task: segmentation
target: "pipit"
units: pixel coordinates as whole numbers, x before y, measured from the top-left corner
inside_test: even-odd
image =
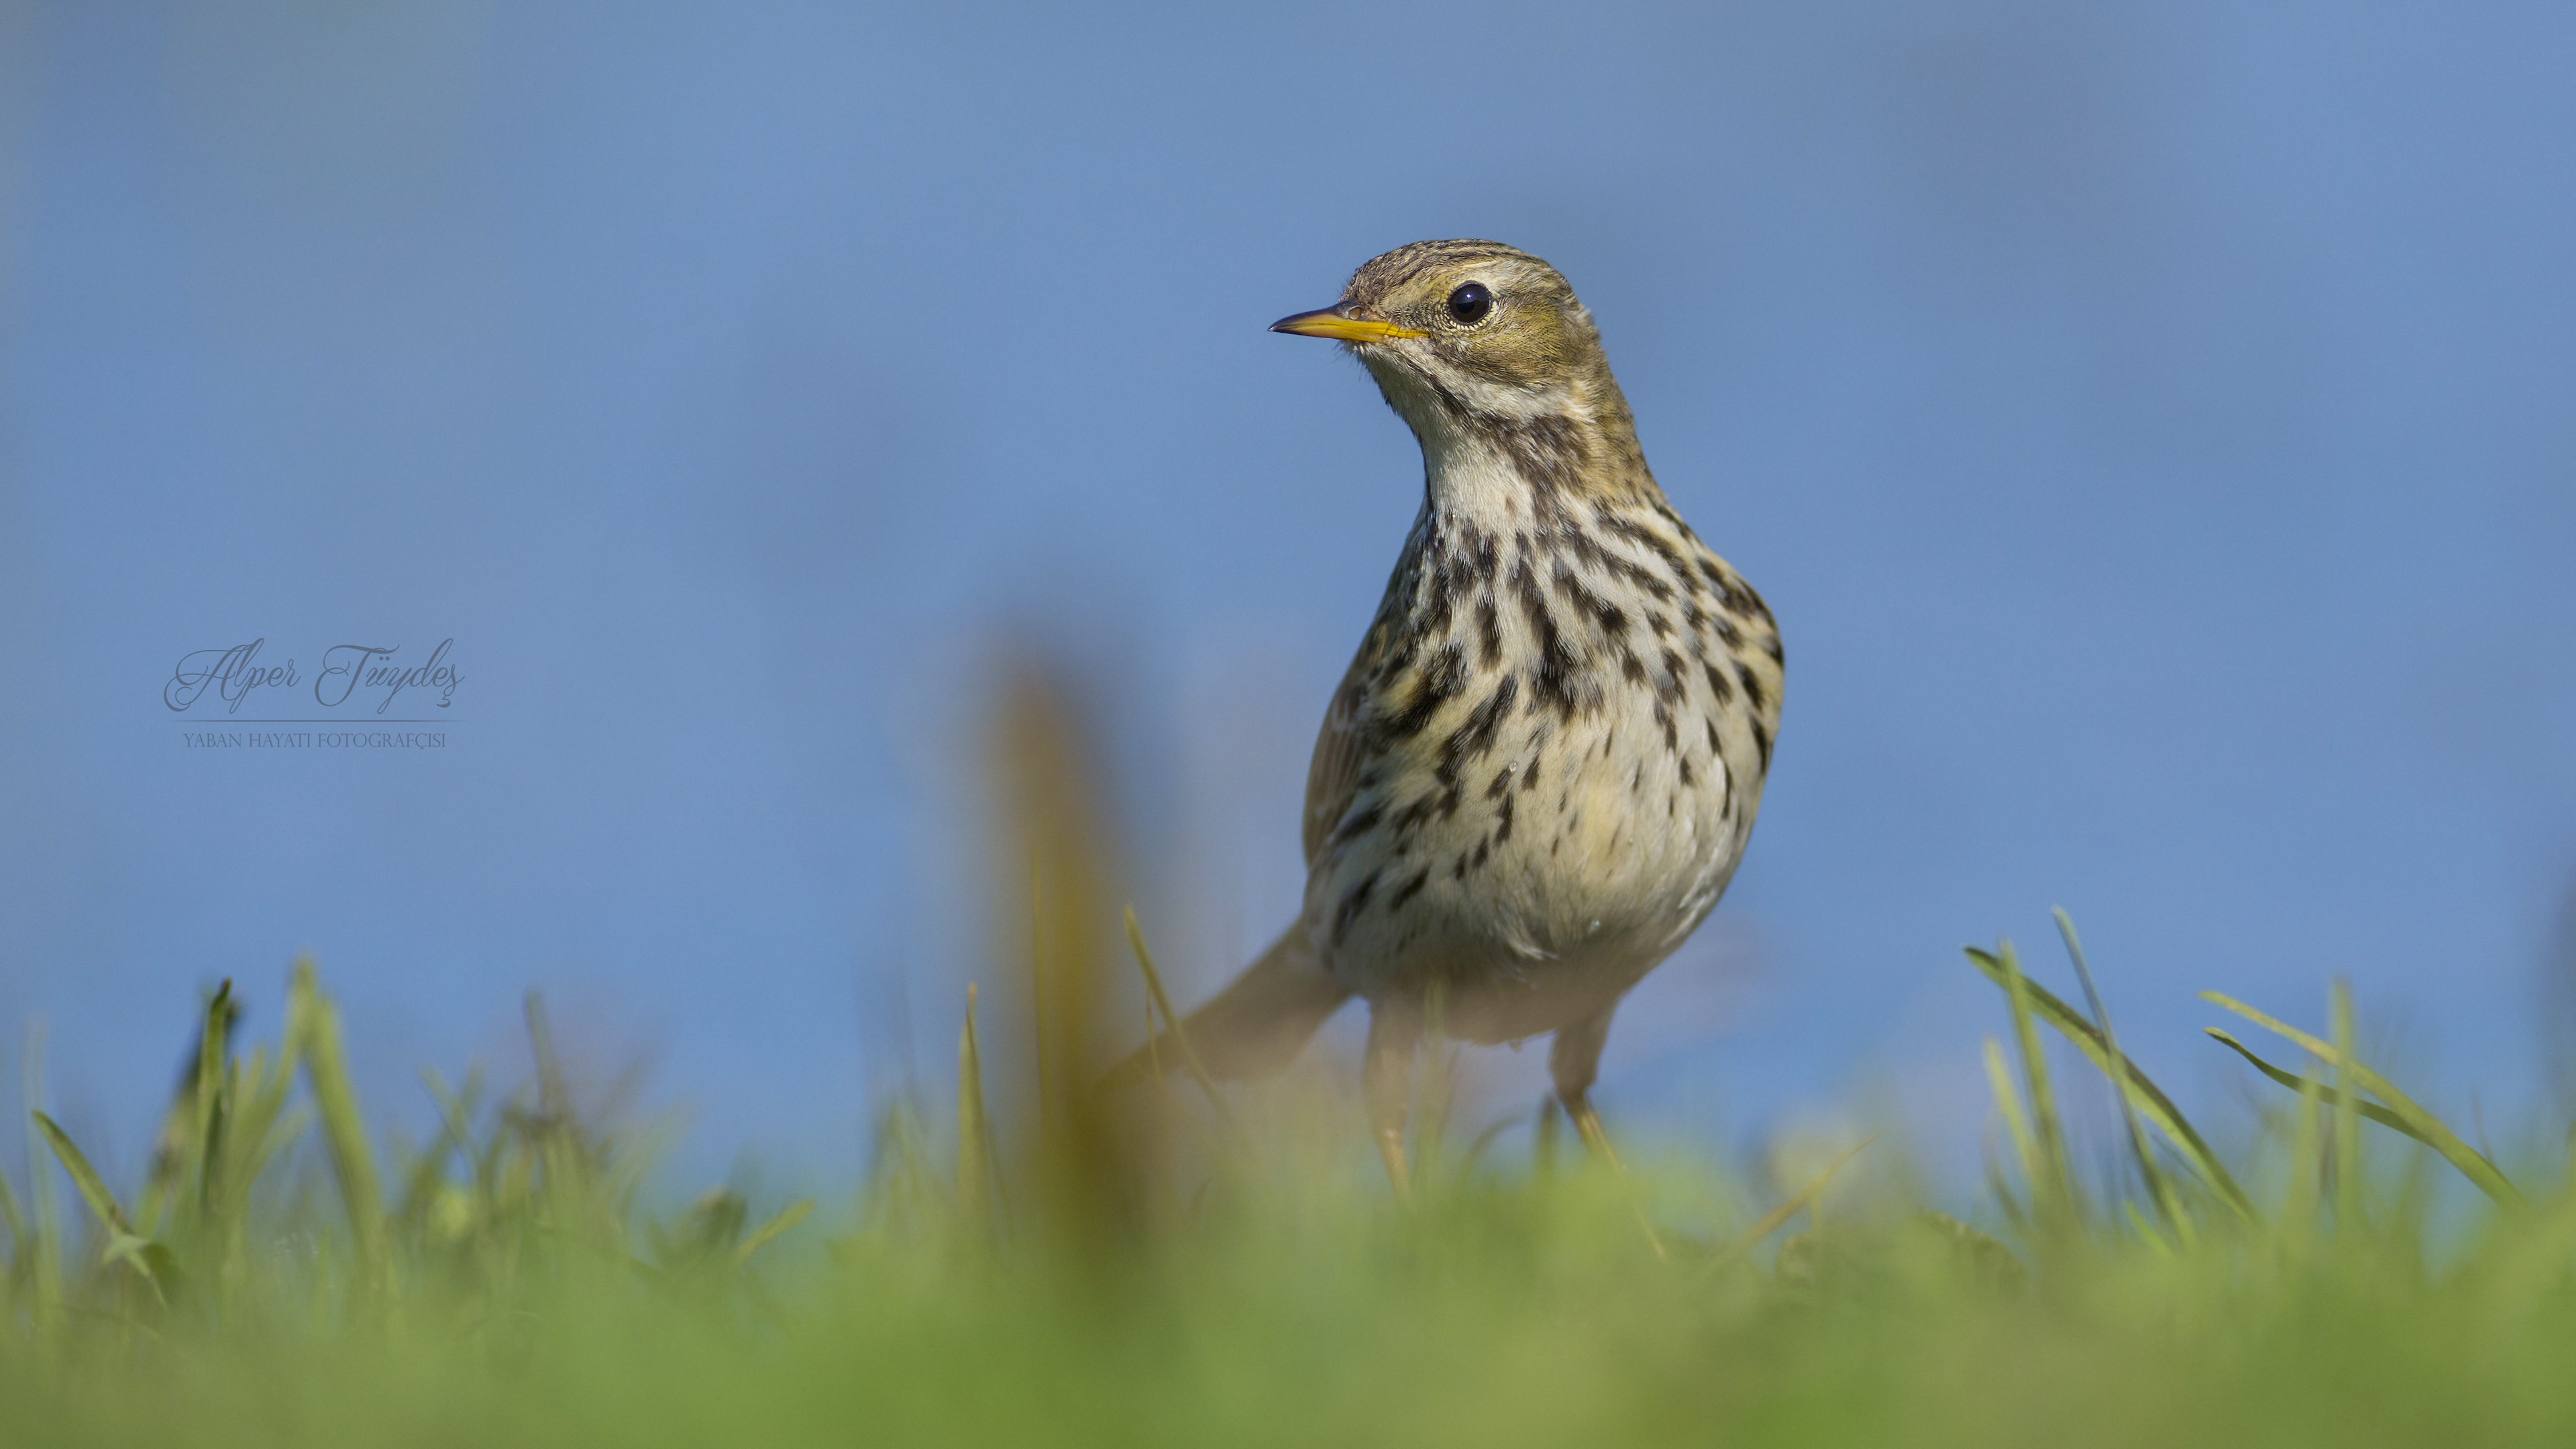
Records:
[[[1188,1046],[1214,1076],[1243,1079],[1279,1070],[1350,995],[1370,1003],[1363,1081],[1373,1135],[1399,1192],[1407,1179],[1402,1143],[1411,1061],[1433,1001],[1446,1035],[1488,1044],[1553,1032],[1550,1066],[1556,1096],[1594,1150],[1609,1150],[1588,1096],[1617,1001],[1700,925],[1730,881],[1755,818],[1782,702],[1783,654],[1774,620],[1758,595],[1682,521],[1650,474],[1591,316],[1555,268],[1494,241],[1454,240],[1409,244],[1360,266],[1336,306],[1283,318],[1271,331],[1339,340],[1365,367],[1421,444],[1425,495],[1371,627],[1328,708],[1312,758],[1302,831],[1308,874],[1302,915],[1238,979],[1182,1022]]]

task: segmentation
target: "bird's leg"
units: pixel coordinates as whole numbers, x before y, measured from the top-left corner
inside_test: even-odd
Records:
[[[1598,1014],[1558,1029],[1551,1046],[1550,1067],[1557,1097],[1588,1149],[1608,1164],[1625,1187],[1627,1177],[1587,1096],[1596,1075],[1598,1059],[1606,1040],[1612,1009],[1605,1009]],[[1629,1203],[1649,1246],[1658,1259],[1668,1259],[1667,1250],[1632,1190]]]
[[[1372,1134],[1398,1201],[1409,1203],[1411,1191],[1403,1137],[1409,1104],[1410,1064],[1423,1028],[1420,1008],[1400,998],[1371,1003],[1370,1026],[1364,1054],[1363,1091]]]
[[[1605,1044],[1612,1011],[1606,1010],[1560,1028],[1554,1033],[1549,1062],[1556,1095],[1587,1148],[1616,1168],[1618,1163],[1596,1111],[1589,1102],[1588,1092],[1597,1075],[1597,1062]]]

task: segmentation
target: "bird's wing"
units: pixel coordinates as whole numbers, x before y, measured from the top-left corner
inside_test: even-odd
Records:
[[[1370,652],[1365,646],[1332,698],[1321,727],[1310,764],[1302,838],[1304,856],[1310,868],[1328,837],[1351,807],[1363,766],[1365,732],[1362,717]]]

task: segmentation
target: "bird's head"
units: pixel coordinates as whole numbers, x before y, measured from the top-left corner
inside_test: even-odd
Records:
[[[1419,241],[1381,255],[1358,268],[1335,306],[1280,319],[1272,331],[1339,340],[1369,369],[1391,406],[1410,424],[1430,455],[1470,437],[1547,418],[1562,419],[1598,439],[1612,455],[1634,453],[1629,413],[1607,366],[1594,322],[1565,279],[1546,261],[1501,243],[1478,240]]]

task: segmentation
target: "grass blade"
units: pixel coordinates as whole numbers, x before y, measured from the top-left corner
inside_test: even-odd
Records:
[[[2289,1245],[2302,1254],[2312,1244],[2319,1226],[2320,1191],[2327,1167],[2321,1083],[2303,1077],[2299,1082],[2299,1105],[2293,1128],[2288,1177],[2285,1187],[2280,1223]]]
[[[29,1195],[33,1245],[30,1265],[37,1330],[49,1341],[60,1331],[63,1321],[59,1222],[48,1157],[27,1142]],[[45,1023],[40,1016],[26,1023],[22,1061],[22,1100],[33,1111],[44,1103]]]
[[[234,1200],[229,1212],[238,1213],[247,1200],[250,1187],[267,1162],[302,1134],[301,1118],[291,1132],[278,1130],[292,1082],[301,1062],[291,1031],[279,1041],[277,1057],[272,1063],[259,1048],[236,1062],[236,1084],[232,1091],[234,1123],[227,1131],[228,1151],[232,1157],[226,1168],[227,1195]]]
[[[2044,1052],[2033,1024],[2033,988],[2019,968],[2016,952],[2006,939],[1992,958],[2002,973],[1999,978],[2006,991],[2033,1116],[2033,1135],[2040,1174],[2031,1183],[2035,1221],[2049,1232],[2071,1228],[2075,1215],[2074,1196],[2063,1135],[2058,1120]]]
[[[1131,904],[1125,911],[1125,925],[1128,938],[1154,1004],[1170,1027],[1172,1036],[1182,1056],[1185,1069],[1206,1095],[1229,1133],[1235,1129],[1232,1116],[1220,1089],[1201,1061],[1166,993]]]
[[[740,1267],[757,1251],[801,1222],[812,1212],[815,1203],[810,1199],[801,1199],[792,1203],[749,1235],[732,1250],[735,1267]]]
[[[2036,1184],[2039,1180],[2038,1152],[2018,1091],[2012,1083],[2009,1067],[1999,1042],[1990,1036],[1985,1039],[1983,1053],[1990,1089],[2012,1139],[2026,1182]]]
[[[2128,1142],[2149,1195],[2166,1225],[2179,1235],[2188,1236],[2190,1227],[2176,1194],[2157,1163],[2130,1092],[2117,1089],[2131,1068],[2116,1042],[2116,1036],[2070,917],[2061,907],[2052,912],[2103,1040],[2106,1076],[2114,1085]]]
[[[1041,1141],[1048,1139],[1054,1116],[1048,1045],[1048,1020],[1046,903],[1040,874],[1038,850],[1032,847],[1030,868],[1031,974],[1031,1011],[1034,1051],[1034,1070]]]
[[[2257,1216],[2252,1203],[2216,1155],[2164,1093],[2133,1063],[2124,1061],[2120,1081],[2141,1115],[2171,1142],[2193,1168],[2232,1209],[2250,1221]],[[2091,1023],[2048,990],[2024,978],[2021,984],[2031,1011],[2066,1038],[2107,1077],[2112,1074],[2107,1046]],[[1968,947],[1970,961],[1999,986],[2008,984],[2005,963],[1994,955]]]
[[[971,1226],[980,1225],[984,1217],[987,1192],[984,1174],[987,1159],[987,1125],[976,1028],[977,987],[969,981],[965,1016],[960,1038],[958,1077],[958,1139],[955,1178],[960,1208]]]
[[[2334,1107],[2335,1217],[2338,1240],[2354,1242],[2364,1225],[2363,1204],[2364,1179],[2358,1114],[2353,1110],[2359,1099],[2356,1084],[2357,1047],[2348,982],[2338,976],[2330,985],[2329,1014],[2338,1054],[2338,1095]]]
[[[479,1069],[469,1069],[463,1096],[451,1089],[443,1076],[433,1067],[424,1065],[419,1072],[419,1079],[438,1107],[444,1133],[456,1143],[473,1174],[478,1199],[487,1203],[491,1195],[491,1161],[475,1150],[471,1131],[472,1099],[479,1097]]]
[[[2493,1163],[2470,1147],[2433,1116],[2384,1079],[2335,1046],[2223,994],[2204,990],[2200,997],[2233,1012],[2305,1048],[2322,1063],[2341,1067],[2349,1063],[2348,1083],[2377,1097],[2412,1130],[2407,1133],[2426,1143],[2497,1202],[2518,1207],[2526,1203],[2522,1194]]]
[[[1502,1134],[1525,1119],[1517,1110],[1490,1123],[1473,1138],[1461,1161],[1458,1173],[1462,1179],[1472,1176],[1479,1166],[1485,1153]]]
[[[1878,1138],[1879,1134],[1873,1133],[1838,1156],[1796,1193],[1785,1200],[1735,1239],[1709,1264],[1712,1270],[1746,1254],[1791,1220],[1799,1212],[1816,1204],[1832,1178]]]
[[[103,1256],[102,1262],[125,1261],[144,1279],[164,1308],[180,1297],[181,1272],[177,1256],[170,1248],[160,1242],[128,1234],[115,1234]]]
[[[31,1228],[22,1212],[4,1169],[0,1169],[0,1228],[5,1228],[10,1242],[10,1267],[14,1270],[18,1264],[32,1262],[28,1256],[33,1247]]]
[[[351,1228],[352,1240],[367,1281],[372,1284],[383,1259],[384,1218],[383,1201],[359,1107],[346,1070],[336,1010],[319,990],[313,963],[307,958],[297,961],[290,988],[289,1033],[297,1038],[306,1076],[323,1127],[331,1166]]]
[[[228,1124],[224,1095],[232,1005],[232,982],[224,978],[207,1006],[199,1046],[195,1081],[196,1195],[199,1220],[212,1223],[219,1212],[222,1177],[222,1140]]]
[[[2253,1052],[2225,1029],[2204,1027],[2205,1034],[2234,1050],[2265,1076],[2291,1091],[2313,1094],[2321,1105],[2331,1108],[2339,1105],[2343,1095],[2333,1088],[2275,1067]],[[2365,1099],[2353,1104],[2362,1117],[2431,1147],[2436,1145],[2417,1131],[2396,1113]]]
[[[446,1164],[451,1151],[463,1152],[470,1165],[473,1153],[470,1141],[460,1133],[457,1123],[442,1110],[438,1130],[403,1171],[403,1187],[392,1216],[404,1234],[417,1232],[446,1183]],[[429,1068],[423,1067],[424,1074],[435,1075]]]
[[[139,1235],[98,1174],[64,1131],[41,1111],[29,1115],[72,1180],[77,1191],[110,1234],[110,1242],[103,1261],[127,1260],[143,1278],[165,1305],[177,1294],[176,1260],[166,1247]]]
[[[31,1117],[73,1183],[76,1190],[100,1221],[114,1233],[136,1237],[132,1224],[98,1175],[66,1133],[43,1112],[32,1112]]]

